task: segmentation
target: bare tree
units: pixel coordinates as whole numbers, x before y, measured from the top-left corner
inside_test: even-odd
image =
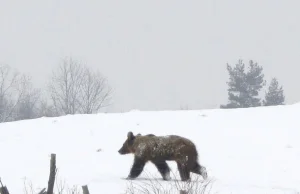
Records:
[[[54,106],[56,110],[60,114],[73,114],[77,113],[79,108],[78,103],[78,96],[79,96],[83,73],[81,65],[77,63],[71,59],[65,59],[56,72],[53,72],[51,81],[49,87],[51,98]]]
[[[11,73],[11,69],[9,66],[5,65],[0,65],[0,122],[4,122],[10,120],[11,120],[10,116],[12,113],[13,108],[14,104],[12,97],[14,96],[14,90],[17,84],[17,80],[19,76],[20,75],[16,72]]]
[[[38,103],[38,109],[37,111],[38,117],[52,117],[59,116],[59,115],[56,111],[55,107],[53,105],[49,104],[47,100],[43,98],[41,98]]]
[[[49,85],[49,90],[52,101],[57,113],[61,115],[70,114],[84,113],[89,114],[93,113],[97,111],[101,108],[108,105],[110,98],[111,90],[108,86],[106,79],[101,76],[100,73],[93,73],[84,65],[75,61],[71,58],[64,60],[57,70],[52,74],[52,78]]]
[[[106,78],[105,78],[98,72],[95,73],[91,72],[91,70],[86,67],[84,67],[83,80],[81,88],[80,98],[79,102],[80,108],[80,112],[86,114],[91,114],[97,112],[102,108],[110,105],[111,96],[112,90],[108,84]]]
[[[0,65],[0,122],[5,122],[12,121],[16,119],[17,111],[17,109],[25,95],[27,89],[28,81],[27,77],[24,75],[22,75],[15,71],[13,73],[8,65]]]
[[[38,103],[40,99],[41,93],[40,89],[38,89],[34,88],[32,83],[31,81],[31,77],[27,76],[22,76],[20,81],[20,85],[21,91],[23,91],[22,95],[16,108],[15,119],[16,120],[31,119],[39,117],[38,112]]]

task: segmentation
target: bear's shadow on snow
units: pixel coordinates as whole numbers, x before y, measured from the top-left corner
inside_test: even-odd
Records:
[[[159,181],[167,183],[170,182],[179,182],[186,183],[186,181],[183,181],[179,179],[172,179],[165,181],[167,180],[163,180],[163,178],[153,178],[141,177],[137,177],[139,178],[131,179],[125,179],[123,180],[134,181],[149,181],[154,182]],[[201,183],[204,181],[200,180],[191,180],[188,182],[192,182],[197,183],[195,182]]]

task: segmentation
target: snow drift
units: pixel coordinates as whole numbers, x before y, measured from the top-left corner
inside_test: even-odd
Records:
[[[70,115],[57,118],[44,118],[0,124],[0,145],[1,149],[0,176],[11,192],[21,194],[24,187],[23,183],[25,178],[33,183],[35,189],[39,190],[47,185],[49,171],[50,153],[57,153],[57,166],[59,170],[59,178],[64,179],[70,185],[88,185],[91,194],[100,193],[124,193],[128,182],[122,178],[127,177],[132,163],[133,155],[122,156],[117,152],[126,138],[127,132],[131,131],[135,134],[139,133],[143,134],[152,133],[159,135],[177,134],[191,139],[197,146],[200,157],[200,163],[207,168],[209,177],[215,178],[215,184],[211,193],[278,193],[296,193],[300,191],[300,165],[300,125],[299,121],[300,109],[300,104],[282,106],[250,108],[246,109],[231,109],[168,111],[137,111],[125,113],[118,113],[87,115]],[[137,180],[147,177],[146,172],[151,172],[155,178],[162,178],[151,163],[145,165],[145,171]],[[168,161],[173,173],[177,173],[176,164]],[[97,152],[100,147],[101,151]]]

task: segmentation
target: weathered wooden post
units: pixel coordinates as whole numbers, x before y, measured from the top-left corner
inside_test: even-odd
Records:
[[[9,192],[6,186],[3,186],[1,179],[0,178],[0,183],[1,185],[0,190],[0,194],[9,194]]]
[[[50,173],[48,183],[47,194],[53,194],[54,185],[56,172],[56,154],[51,154],[50,167]]]
[[[89,191],[87,185],[83,185],[85,186],[82,186],[83,194],[89,194]]]

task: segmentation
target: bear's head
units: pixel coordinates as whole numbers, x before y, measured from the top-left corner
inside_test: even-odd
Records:
[[[123,144],[123,145],[118,152],[122,155],[131,153],[135,152],[133,150],[133,144],[136,137],[135,137],[131,131],[129,132],[128,132],[126,141]]]

